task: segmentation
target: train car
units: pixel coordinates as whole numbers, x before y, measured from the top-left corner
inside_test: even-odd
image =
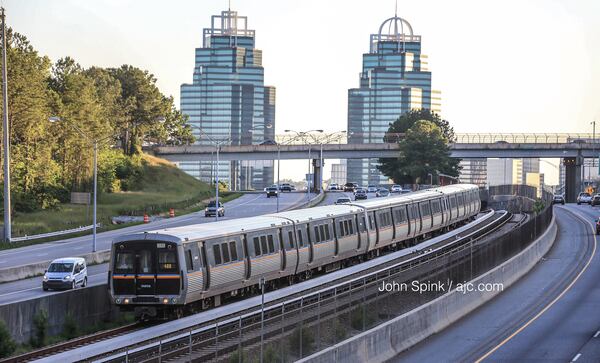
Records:
[[[391,197],[339,205],[310,208],[259,216],[157,230],[121,236],[113,241],[109,269],[108,282],[113,302],[125,310],[134,310],[141,316],[181,315],[186,310],[203,309],[221,304],[223,298],[254,293],[262,279],[273,286],[309,277],[312,273],[331,270],[375,256],[385,249],[410,246],[427,236],[472,218],[480,211],[479,190],[475,185],[454,185]]]

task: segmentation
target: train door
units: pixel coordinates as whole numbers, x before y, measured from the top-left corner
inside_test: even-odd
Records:
[[[202,263],[204,267],[205,277],[205,290],[209,290],[211,281],[210,278],[210,267],[208,263],[206,249],[205,242],[201,242],[201,255]]]
[[[282,228],[278,228],[278,232],[280,252],[281,264],[280,263],[281,268],[281,271],[284,271],[286,268],[286,246],[284,245],[284,241]]]
[[[378,245],[379,241],[379,230],[377,226],[374,211],[368,213],[368,220],[369,226],[368,224],[369,231],[374,231],[375,235],[375,245]]]
[[[155,295],[156,287],[155,279],[156,267],[154,262],[156,258],[156,249],[142,249],[137,251],[135,256],[136,262],[136,295]]]
[[[309,263],[312,263],[314,258],[314,249],[313,251],[314,245],[313,247],[314,242],[312,238],[311,239],[310,225],[307,223],[305,227],[306,227],[306,235],[308,243],[309,255]]]
[[[363,234],[363,228],[361,228],[361,224],[359,221],[359,215],[357,214],[355,214],[353,219],[356,226],[357,242],[357,250],[361,250],[360,249],[362,245]]]

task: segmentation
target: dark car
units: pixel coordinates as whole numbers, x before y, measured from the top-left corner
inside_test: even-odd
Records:
[[[595,224],[596,228],[596,233],[597,235],[600,234],[600,218],[598,219],[597,219]]]
[[[271,196],[278,197],[278,191],[276,187],[267,187],[266,190],[267,198],[270,198]]]
[[[281,190],[279,191],[285,192],[283,191],[291,192],[293,189],[291,184],[287,183],[282,183],[279,188]]]
[[[381,188],[376,192],[376,197],[386,197],[390,195],[390,193],[387,189]]]
[[[600,205],[600,194],[595,194],[592,198],[591,203],[590,201],[591,206],[593,206]]]
[[[367,191],[363,189],[359,189],[355,192],[354,197],[355,195],[355,200],[366,199],[368,198],[367,193]]]
[[[564,196],[560,195],[554,195],[552,202],[552,204],[560,204],[564,205],[565,203],[565,201]]]
[[[354,192],[355,190],[356,184],[354,183],[349,183],[351,182],[344,184],[343,189],[344,192]]]
[[[273,140],[269,139],[270,140],[266,140],[260,143],[260,145],[277,145],[277,142]]]
[[[223,204],[219,202],[219,205],[217,209],[216,202],[211,200],[205,209],[205,217],[214,216],[218,213],[218,216],[223,217],[225,213]]]

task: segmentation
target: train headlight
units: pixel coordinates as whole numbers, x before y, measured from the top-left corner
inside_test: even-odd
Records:
[[[163,300],[163,304],[168,304],[169,300],[168,298],[164,298]]]
[[[126,297],[123,301],[124,304],[128,304],[129,303],[129,299],[127,298]]]

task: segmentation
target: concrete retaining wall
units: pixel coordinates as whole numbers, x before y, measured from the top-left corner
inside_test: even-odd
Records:
[[[0,270],[0,283],[8,282],[33,277],[43,274],[50,264],[51,260],[30,264],[1,269]],[[98,264],[108,262],[110,257],[110,250],[106,250],[102,251],[98,251],[94,253],[89,253],[84,255],[76,256],[85,258],[87,264]]]
[[[79,324],[91,325],[116,316],[118,309],[111,305],[107,288],[105,284],[96,286],[60,293],[0,306],[0,319],[5,322],[14,340],[21,343],[29,340],[34,331],[33,324],[34,317],[38,311],[45,310],[48,314],[48,335],[60,334],[63,330],[65,317],[69,314]]]
[[[300,362],[380,362],[390,359],[429,336],[439,332],[454,322],[471,312],[497,295],[500,291],[486,292],[474,292],[465,294],[456,291],[452,291],[416,309],[406,313],[387,322],[338,344],[305,358]],[[546,232],[523,251],[502,264],[473,280],[473,284],[486,283],[503,283],[506,289],[528,272],[552,247],[557,233],[557,226],[553,218]]]

